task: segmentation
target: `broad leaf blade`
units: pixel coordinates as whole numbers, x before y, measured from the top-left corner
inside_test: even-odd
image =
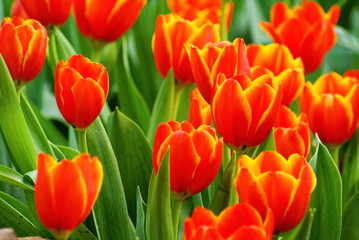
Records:
[[[0,165],[0,181],[8,183],[14,186],[20,187],[28,190],[32,190],[34,189],[32,185],[24,178],[22,174],[19,173],[12,169],[2,165]]]

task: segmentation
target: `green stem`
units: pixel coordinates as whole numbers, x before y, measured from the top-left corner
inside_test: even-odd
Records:
[[[339,155],[340,145],[328,144],[327,147],[335,163],[339,170],[340,170],[339,161]]]
[[[226,6],[228,1],[227,0],[223,0],[222,3],[221,15],[220,24],[220,29],[221,41],[229,40],[228,39],[228,32],[226,20],[225,11]]]
[[[171,119],[174,120],[176,120],[179,105],[182,91],[183,91],[183,87],[181,86],[177,86],[176,84],[175,89],[174,101],[173,104],[172,115]]]
[[[78,140],[79,144],[79,149],[81,153],[88,153],[87,142],[86,137],[86,133],[87,129],[80,129],[82,130],[77,129]]]
[[[178,239],[178,228],[180,215],[182,202],[184,200],[178,199],[173,199],[172,214],[173,225],[174,235],[175,239]]]
[[[101,48],[94,48],[93,52],[92,50],[91,60],[92,62],[96,62],[98,63],[100,62],[100,58]]]

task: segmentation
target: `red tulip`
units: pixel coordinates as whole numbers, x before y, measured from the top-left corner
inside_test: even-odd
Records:
[[[90,1],[84,0],[74,0],[74,9],[75,19],[79,29],[82,34],[95,40],[110,42],[115,41],[128,31],[128,30],[136,21],[142,9],[148,1],[144,0],[94,0]]]
[[[283,157],[288,158],[292,154],[297,153],[307,158],[310,151],[311,141],[308,118],[305,113],[301,113],[298,118],[290,109],[283,105],[280,109],[275,123],[274,136],[275,141],[276,149]]]
[[[274,42],[283,44],[287,46],[295,58],[300,57],[302,58],[304,65],[305,73],[309,73],[315,71],[320,65],[325,55],[336,43],[336,36],[334,28],[339,18],[340,12],[340,8],[335,5],[331,8],[327,14],[323,10],[319,4],[315,1],[303,0],[303,6],[297,6],[290,10],[285,2],[278,2],[272,7],[270,15],[270,22],[261,22],[260,27],[271,37]]]
[[[223,138],[225,143],[229,146],[239,151],[243,151],[249,147],[257,146],[265,140],[273,127],[274,121],[280,106],[281,98],[281,90],[269,75],[264,75],[252,81],[245,75],[239,75],[228,79],[222,74],[220,74],[217,81],[219,86],[214,95],[212,105],[212,112],[214,123],[218,132]]]
[[[355,78],[358,83],[359,81],[359,69],[351,69],[347,71],[343,74],[343,77],[348,77]]]
[[[235,180],[235,186],[241,202],[248,203],[258,210],[263,218],[266,214],[268,207],[273,211],[275,220],[275,230],[282,232],[288,231],[295,227],[301,220],[304,216],[307,210],[310,200],[311,193],[314,189],[316,185],[316,176],[304,157],[297,154],[290,155],[288,161],[278,153],[270,151],[260,153],[258,157],[253,159],[243,154],[238,160],[238,174]]]
[[[152,47],[157,68],[162,77],[166,77],[168,71],[172,68],[176,79],[180,82],[185,83],[193,83],[194,79],[186,49],[185,44],[192,44],[200,48],[202,48],[207,42],[218,42],[220,37],[218,24],[213,24],[202,19],[196,19],[192,21],[186,20],[178,16],[170,14],[158,16],[154,35],[152,41]]]
[[[30,18],[37,20],[46,27],[50,25],[63,25],[67,20],[70,14],[71,9],[73,0],[20,0],[23,7]]]
[[[170,183],[172,194],[175,198],[183,199],[188,196],[201,192],[212,182],[220,168],[222,160],[222,140],[217,138],[215,131],[211,126],[203,125],[196,129],[188,122],[181,122],[170,121],[165,123],[161,123],[158,128],[155,135],[152,162],[156,175],[162,160],[169,147],[170,175]]]
[[[265,74],[271,75],[276,82],[282,84],[282,94],[283,92],[282,104],[289,106],[302,92],[305,80],[303,66],[301,59],[299,58],[294,59],[288,48],[284,45],[278,44],[270,44],[265,46],[261,45],[250,44],[247,48],[247,54],[249,63],[251,67],[252,78]]]
[[[23,6],[22,5],[20,0],[14,0],[11,6],[11,17],[17,16],[18,17],[22,17],[24,19],[28,19],[30,18],[26,12]]]
[[[333,72],[322,76],[313,84],[307,82],[304,87],[303,93],[300,99],[300,103],[302,111],[307,114],[312,132],[317,133],[320,139],[324,142],[330,144],[340,144],[349,139],[357,129],[359,121],[359,83],[355,78],[347,77],[343,78],[338,74]]]
[[[83,222],[89,214],[95,202],[100,191],[103,179],[103,171],[101,163],[96,156],[92,158],[87,154],[80,154],[72,160],[63,159],[60,163],[54,160],[52,156],[42,153],[38,155],[38,171],[35,186],[35,197],[36,209],[39,217],[44,226],[58,239],[67,239],[75,228]]]
[[[271,240],[274,227],[274,219],[272,211],[269,208],[263,222],[262,218],[255,208],[248,204],[244,203],[240,203],[228,207],[220,213],[218,217],[214,215],[211,211],[201,207],[197,207],[193,212],[192,217],[187,217],[184,222],[184,240],[197,240],[201,239],[206,240],[223,240],[227,239],[246,240]]]
[[[19,87],[26,82],[30,81],[36,77],[42,69],[46,56],[46,51],[48,39],[46,29],[38,22],[31,19],[25,20],[20,17],[7,18],[7,17],[3,19],[0,29],[0,53],[4,59],[12,77]]]
[[[89,126],[96,118],[100,114],[107,97],[109,85],[108,75],[106,69],[100,64],[91,62],[88,58],[86,58],[81,55],[74,55],[69,58],[67,62],[60,61],[57,65],[55,72],[55,87],[54,87],[57,104],[62,115],[68,123],[79,129],[83,129]]]
[[[190,99],[189,122],[196,128],[197,128],[201,125],[211,125],[212,120],[211,109],[210,105],[206,102],[200,93],[197,87],[191,91],[190,98]]]

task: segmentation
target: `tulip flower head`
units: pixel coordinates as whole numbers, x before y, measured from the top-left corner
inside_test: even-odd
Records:
[[[66,22],[69,17],[72,5],[73,0],[45,0],[47,1],[41,0],[20,0],[23,7],[26,12],[30,18],[37,20],[42,24],[47,27],[51,25],[62,25]]]
[[[95,40],[107,42],[115,41],[128,31],[128,30],[135,22],[139,16],[142,9],[148,1],[144,0],[108,0],[104,1],[100,0],[74,0],[74,13],[76,22],[79,29],[82,34]]]
[[[220,38],[219,28],[219,24],[213,24],[207,20],[197,19],[190,21],[172,14],[168,14],[166,15],[159,15],[156,22],[155,32],[152,39],[152,48],[156,65],[158,70],[162,77],[166,77],[168,72],[172,67],[176,81],[183,83],[193,83],[195,80],[191,68],[185,44],[192,44],[200,48],[202,48],[207,42],[218,42]]]
[[[280,109],[275,122],[274,137],[275,141],[276,149],[283,157],[288,158],[292,154],[297,153],[307,158],[310,151],[311,141],[308,118],[305,113],[301,113],[298,118],[295,113],[285,106],[283,104]]]
[[[320,5],[316,1],[303,0],[303,6],[297,6],[292,9],[288,9],[287,3],[281,1],[276,3],[271,9],[270,18],[270,22],[261,22],[260,27],[271,37],[274,42],[283,44],[287,46],[295,58],[301,57],[304,65],[305,73],[310,73],[316,70],[320,65],[325,55],[336,43],[336,36],[334,28],[339,18],[340,12],[340,8],[334,4],[327,14],[325,13]]]
[[[161,123],[158,128],[155,135],[152,162],[156,175],[162,160],[168,148],[169,150],[170,174],[170,185],[172,196],[179,199],[183,199],[190,195],[198,193],[202,191],[212,182],[220,168],[222,160],[222,140],[217,138],[215,131],[212,127],[205,125],[200,126],[196,129],[188,122],[182,122],[168,121],[170,122]]]
[[[264,217],[269,207],[273,212],[275,220],[275,230],[281,232],[285,232],[290,230],[298,224],[304,216],[307,210],[310,200],[310,196],[316,185],[316,176],[304,157],[297,154],[290,155],[288,160],[283,157],[278,153],[273,151],[267,151],[259,154],[257,158],[253,159],[243,154],[238,160],[238,173],[235,179],[235,186],[241,202],[250,204]]]
[[[222,0],[199,0],[201,1],[195,0],[196,1],[190,0],[167,0],[168,6],[172,12],[188,20],[193,20],[197,18],[209,19],[213,23],[220,23],[221,19],[222,11]],[[227,29],[229,29],[231,23],[234,5],[233,2],[227,2],[224,11],[225,16],[224,16],[226,24]]]
[[[103,171],[101,163],[96,156],[92,158],[87,154],[80,154],[72,160],[63,159],[61,162],[57,162],[52,156],[42,153],[40,153],[37,160],[38,170],[35,186],[35,197],[36,209],[39,217],[44,226],[58,239],[67,239],[75,228],[83,222],[89,214],[96,200],[101,188],[103,179]]]
[[[224,74],[219,74],[217,81],[218,89],[213,91],[215,91],[212,103],[212,112],[214,123],[219,134],[223,137],[224,141],[228,146],[237,151],[241,152],[245,151],[248,147],[253,147],[258,145],[266,139],[272,128],[278,111],[280,106],[281,98],[281,87],[276,84],[269,75],[264,75],[252,81],[249,77],[243,74],[227,79]]]
[[[5,17],[0,27],[0,53],[4,59],[12,78],[18,87],[20,87],[25,83],[32,80],[40,73],[46,57],[46,51],[48,40],[46,29],[37,21],[31,19],[25,20],[20,17],[15,17],[11,18]]]
[[[313,133],[317,133],[320,139],[325,143],[338,145],[349,139],[357,129],[359,121],[359,83],[356,78],[350,77],[343,77],[336,73],[332,72],[319,77],[314,84],[307,82],[304,87],[303,93],[300,99],[300,105],[303,112],[307,114],[309,121],[309,125]]]
[[[212,89],[219,73],[223,73],[229,78],[240,74],[244,74],[250,77],[250,68],[246,53],[246,47],[243,39],[237,38],[232,42],[224,41],[216,43],[208,43],[202,48],[193,45],[189,45],[188,52],[193,75],[199,90],[204,98],[210,104],[212,100]]]
[[[201,125],[211,125],[212,119],[211,109],[210,105],[204,100],[197,87],[191,91],[190,98],[190,99],[189,122],[196,128],[197,128]]]
[[[86,58],[81,55],[74,55],[69,58],[67,62],[61,61],[58,63],[55,71],[55,83],[54,90],[57,104],[61,113],[67,122],[78,129],[82,129],[86,128],[94,121],[101,111],[107,98],[109,86],[108,74],[105,68],[100,64],[91,62],[88,58]]]
[[[199,239],[208,240],[223,240],[227,239],[246,240],[250,239],[263,240],[271,240],[274,228],[274,217],[272,212],[269,208],[263,221],[262,218],[255,208],[246,203],[240,203],[228,207],[221,212],[219,216],[215,216],[211,211],[199,206],[195,208],[191,217],[187,217],[184,222],[184,240],[195,240]]]
[[[358,83],[359,81],[359,69],[351,69],[347,71],[343,74],[343,77],[348,77],[355,78]]]
[[[288,48],[285,45],[273,43],[265,46],[252,44],[248,45],[247,50],[248,61],[251,67],[251,73],[253,78],[265,74],[271,75],[276,82],[281,82],[282,86],[282,94],[283,92],[282,104],[289,106],[301,93],[305,83],[303,65],[301,59],[299,58],[294,59]]]
[[[26,12],[23,6],[22,5],[20,0],[14,0],[11,6],[11,17],[17,16],[18,17],[22,17],[24,19],[28,19],[30,18]]]

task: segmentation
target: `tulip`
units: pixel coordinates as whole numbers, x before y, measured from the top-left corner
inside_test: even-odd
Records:
[[[174,75],[177,81],[184,83],[193,83],[194,79],[186,49],[185,44],[192,44],[200,48],[202,48],[206,43],[219,41],[220,37],[218,24],[213,24],[202,19],[196,19],[192,21],[186,20],[178,16],[171,14],[157,16],[156,26],[152,41],[152,48],[156,65],[158,70],[162,77],[166,77],[169,70],[173,68]]]
[[[22,5],[20,0],[17,0],[13,1],[13,2],[11,6],[11,16],[14,17],[14,16],[21,17],[24,19],[28,19],[30,18],[26,12],[23,6]]]
[[[20,0],[23,7],[26,12],[29,16],[29,17],[38,21],[45,26],[56,25],[62,25],[66,22],[69,17],[72,5],[73,0]]]
[[[199,90],[204,98],[209,103],[211,103],[212,93],[212,89],[218,74],[221,73],[225,74],[229,78],[236,75],[243,74],[250,76],[250,69],[246,54],[246,47],[243,39],[236,38],[233,43],[227,41],[223,41],[218,43],[208,43],[202,48],[192,45],[189,46],[189,57],[193,75]]]
[[[221,19],[222,12],[222,0],[217,0],[213,1],[213,0],[198,1],[186,0],[167,0],[168,6],[172,12],[188,20],[193,20],[197,18],[202,18],[210,20],[213,23],[220,23]],[[227,29],[229,29],[231,23],[234,5],[232,1],[225,4],[225,13],[224,11],[225,16],[224,16]]]
[[[299,58],[294,59],[288,48],[284,45],[274,43],[276,44],[270,44],[265,46],[252,44],[248,45],[247,50],[247,54],[249,63],[251,67],[252,78],[256,78],[256,75],[263,75],[263,73],[271,75],[277,83],[281,82],[283,92],[282,104],[289,106],[301,93],[305,83],[303,65],[301,59]]]
[[[197,87],[191,91],[190,98],[190,99],[189,122],[196,128],[197,128],[201,125],[211,125],[212,120],[211,109],[210,105],[206,102],[200,93]]]
[[[270,15],[270,22],[261,22],[260,27],[271,37],[274,42],[283,44],[287,46],[295,58],[301,57],[304,65],[305,73],[310,73],[316,70],[320,65],[325,55],[336,43],[336,36],[334,28],[339,18],[340,13],[340,9],[337,5],[332,6],[328,13],[326,14],[318,3],[314,1],[303,0],[303,6],[297,6],[290,10],[285,2],[278,2],[272,7]]]
[[[243,154],[238,160],[238,173],[235,180],[235,186],[241,202],[250,204],[264,217],[269,207],[274,213],[276,231],[285,232],[290,230],[298,224],[304,216],[307,210],[310,200],[310,196],[316,185],[316,176],[304,157],[297,154],[293,154],[289,156],[288,160],[275,151],[267,151],[259,154],[257,158],[253,159]]]
[[[218,89],[214,95],[212,105],[212,112],[214,123],[218,132],[223,138],[225,143],[230,147],[240,152],[244,151],[249,147],[257,146],[265,140],[272,129],[276,115],[279,109],[281,100],[281,90],[269,75],[264,75],[252,81],[245,75],[239,75],[228,79],[221,73],[218,77]]]
[[[199,206],[195,208],[191,217],[187,217],[184,222],[184,240],[193,240],[202,239],[221,240],[227,239],[246,240],[250,239],[261,240],[271,240],[274,226],[274,217],[272,211],[268,209],[263,222],[262,218],[255,208],[246,203],[240,203],[228,207],[221,212],[219,216],[215,216],[211,211]]]
[[[304,87],[303,93],[300,99],[300,105],[303,112],[307,114],[312,132],[317,133],[319,137],[324,143],[338,145],[351,138],[358,126],[359,120],[359,83],[355,78],[347,77],[344,78],[336,73],[332,72],[319,77],[314,84],[307,82]]]
[[[72,160],[64,159],[60,162],[55,161],[52,156],[42,153],[38,154],[38,171],[35,186],[35,197],[36,209],[39,217],[44,226],[58,239],[67,239],[78,225],[86,219],[90,212],[95,202],[100,191],[103,179],[103,171],[101,163],[96,156],[92,158],[87,154],[80,154]]]
[[[343,77],[348,77],[355,78],[358,83],[359,81],[359,69],[351,69],[347,71],[343,74]]]
[[[185,121],[181,123],[173,121],[161,123],[158,128],[155,135],[152,161],[155,173],[158,173],[159,166],[168,148],[169,148],[170,176],[170,185],[172,196],[178,199],[183,199],[190,195],[198,193],[202,191],[212,182],[220,168],[222,160],[222,140],[217,138],[215,131],[211,126],[203,125],[195,129],[190,123]]]
[[[0,53],[4,59],[14,82],[20,87],[25,83],[34,79],[38,75],[42,68],[46,57],[46,51],[48,39],[46,29],[38,22],[31,19],[25,20],[20,17],[7,18],[7,17],[3,19],[0,29]]]
[[[86,58],[81,55],[74,55],[69,58],[67,62],[61,61],[58,63],[55,71],[55,84],[54,88],[57,104],[62,115],[68,123],[79,129],[85,129],[91,124],[100,113],[107,97],[109,85],[108,74],[105,68],[100,64],[91,62],[88,58]]]
[[[76,22],[79,29],[82,34],[87,37],[90,37],[95,40],[110,42],[115,41],[128,31],[128,30],[135,22],[139,16],[142,9],[148,1],[144,0],[105,0],[107,1],[97,0],[88,1],[86,0],[74,0],[74,13]]]
[[[281,154],[284,158],[288,158],[292,154],[297,153],[307,158],[310,151],[311,141],[308,118],[305,113],[301,113],[298,118],[295,113],[285,106],[283,104],[280,109],[276,120],[274,126],[274,136],[276,148],[277,152]]]

